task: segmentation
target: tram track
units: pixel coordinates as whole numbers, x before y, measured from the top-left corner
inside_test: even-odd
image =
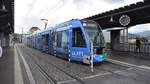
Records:
[[[39,70],[41,74],[42,72],[42,74],[49,82],[53,84],[57,84],[55,79],[54,79],[47,74],[43,69],[42,66],[41,66],[31,57],[30,57],[32,61],[34,63],[35,63],[37,69],[38,67],[38,72]],[[28,55],[30,55],[26,52],[25,51],[26,56],[27,58],[26,59],[30,58],[28,57],[30,56],[27,56]],[[17,50],[18,52],[18,48],[16,48]]]
[[[144,82],[145,82],[144,80],[137,78],[133,77],[129,75],[129,77],[126,77],[126,75],[124,73],[129,71],[129,74],[130,72],[132,76],[132,74],[129,70],[135,69],[138,68],[139,71],[140,68],[132,66],[129,66],[116,63],[112,62],[106,61],[106,63],[102,64],[103,65],[108,66],[107,67],[102,67],[101,65],[99,67],[99,65],[94,67],[95,70],[103,71],[107,71],[109,73],[99,74],[98,72],[98,75],[91,75],[91,77],[87,77],[83,78],[81,77],[73,78],[77,76],[71,74],[71,76],[70,77],[74,79],[72,80],[67,80],[70,82],[68,83],[76,81],[82,84],[86,84],[84,83],[86,82],[82,81],[90,78],[93,78],[98,76],[111,75],[109,74],[115,75],[119,77],[130,78],[137,81]],[[28,56],[35,57],[33,58],[34,60],[38,58],[38,57],[40,58],[41,56],[39,55],[43,55],[48,56],[48,54],[42,53],[41,54],[36,52],[37,51],[33,52],[32,53],[29,49],[31,48],[27,48],[23,46],[20,46],[24,49],[26,49],[23,51],[28,51]],[[61,67],[56,65],[58,64],[54,64],[57,62],[52,63],[54,62],[50,62],[50,61],[47,63],[53,66],[58,68],[57,69],[59,68],[59,69],[60,71],[64,73],[69,76],[70,74],[70,73],[67,72],[69,71],[65,71],[63,69],[64,68],[60,68],[59,67]],[[67,83],[69,82],[59,81],[55,80],[58,82],[54,83],[55,84],[63,83]],[[140,75],[143,76],[145,75],[141,75],[141,73],[135,73]],[[47,74],[48,76],[48,73],[43,69]],[[56,60],[54,61],[59,61],[60,60]],[[65,62],[67,62],[66,60]],[[62,71],[60,70],[62,70],[64,71]],[[107,64],[108,62],[108,65]],[[44,66],[43,67],[44,69]],[[119,67],[116,67],[117,66]],[[107,68],[108,67],[109,67],[109,68]],[[124,68],[121,68],[122,67]],[[110,69],[109,69],[110,68],[112,68]],[[123,72],[123,75],[122,73]]]
[[[29,53],[25,53],[28,55],[29,55],[33,62],[37,65],[39,70],[44,76],[45,77],[47,78],[49,82],[53,84],[57,84],[57,80],[55,80],[52,76],[48,75],[49,74],[45,71],[43,66],[38,63],[37,62]]]
[[[34,57],[38,55],[32,52],[28,52],[27,48],[26,50],[23,51],[27,51],[24,53],[27,53],[25,54],[29,56],[27,57],[31,56],[30,57],[33,61],[38,67],[41,73],[48,79],[50,83],[54,84],[58,84],[62,83],[60,80],[60,82],[56,80],[51,76],[48,74],[44,67],[44,66],[39,63],[38,63],[36,59],[38,58]],[[75,79],[70,81],[75,81],[75,80],[81,84],[85,84],[87,83],[83,83],[85,82],[80,78],[73,75],[69,73],[68,73],[54,64],[52,63],[50,63],[51,65],[59,70],[67,75],[73,79]],[[24,49],[25,49],[25,48],[24,47]]]
[[[81,84],[85,84],[82,80],[86,79],[91,77],[85,77],[85,78],[78,78],[74,76],[69,74],[69,73],[65,72],[64,70],[58,67],[52,63],[50,64],[53,65],[54,67],[57,67],[57,69],[58,69],[76,80],[81,82]],[[100,74],[97,76],[106,75],[111,73],[111,74],[118,74],[112,71],[104,68],[97,68],[97,67],[93,67],[98,70],[107,71],[108,73]],[[121,66],[121,67],[127,67],[127,66],[121,66],[121,65],[117,65],[117,66]],[[34,53],[34,54],[32,53],[33,56],[38,55]],[[116,64],[113,63],[112,64],[116,65]],[[31,53],[30,53],[31,54]],[[122,69],[123,70],[123,69]],[[126,70],[126,69],[125,69]],[[93,76],[94,77],[94,76]],[[75,77],[75,78],[74,77]]]
[[[85,77],[85,78],[78,78],[72,75],[71,75],[63,70],[64,70],[56,66],[56,65],[54,65],[53,63],[50,64],[58,68],[57,69],[61,70],[63,72],[76,80],[75,80],[80,81],[81,84],[85,84],[82,80],[87,79],[87,78],[90,78],[90,77]],[[95,76],[93,76],[94,78],[96,76],[106,75],[111,73],[111,74],[117,74],[118,75],[118,74],[110,70],[107,69],[104,69],[104,68],[97,68],[97,67],[94,67],[95,69],[97,69],[97,70],[103,70],[103,71],[107,71],[109,73],[99,74],[99,75],[95,75]],[[117,66],[121,66],[121,67],[127,67],[127,66],[121,66],[121,65],[117,65]],[[32,53],[32,55],[37,55]],[[113,64],[116,65],[116,64],[112,63]],[[126,69],[124,69],[125,71]],[[122,70],[123,70],[123,69]],[[92,76],[91,77],[92,77]]]

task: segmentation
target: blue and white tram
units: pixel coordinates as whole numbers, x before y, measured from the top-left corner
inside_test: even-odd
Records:
[[[24,39],[27,39],[27,45],[38,49],[42,51],[50,53],[54,55],[59,56],[66,58],[71,61],[77,61],[86,63],[90,63],[91,55],[91,41],[93,44],[93,57],[93,62],[96,63],[104,61],[106,58],[107,60],[107,55],[105,51],[105,45],[104,36],[103,36],[101,27],[95,22],[91,20],[72,20],[58,25],[54,27],[28,36]]]

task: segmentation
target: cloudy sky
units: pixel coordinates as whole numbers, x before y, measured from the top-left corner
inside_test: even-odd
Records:
[[[137,2],[142,1],[144,0],[15,0],[15,33],[21,33],[23,28],[24,33],[28,31],[32,26],[36,26],[42,29],[44,28],[44,24],[40,19],[46,18],[47,20],[48,18],[48,26],[53,26],[56,24],[58,24],[74,18],[75,19],[80,19],[84,18],[97,14],[117,8]],[[131,29],[128,29],[132,32],[136,31],[135,27],[142,27],[140,26],[135,26]],[[147,25],[146,26],[148,29]],[[150,26],[149,24],[148,26]]]

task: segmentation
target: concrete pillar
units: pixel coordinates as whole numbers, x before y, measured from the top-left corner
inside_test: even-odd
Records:
[[[125,29],[121,30],[123,31],[123,36],[122,34],[123,42],[124,44],[125,42]]]
[[[2,46],[2,37],[1,39],[2,33],[0,31],[0,46]]]
[[[128,28],[125,28],[125,45],[124,43],[125,47],[124,45],[125,51],[129,51],[128,40]]]
[[[126,43],[128,43],[128,28],[126,28]]]
[[[9,47],[9,43],[10,39],[9,38],[9,34],[5,34],[5,46],[8,47]]]
[[[9,34],[0,33],[0,45],[3,47],[8,47],[9,45]]]
[[[120,42],[122,46],[121,49],[123,51],[128,51],[128,28],[126,27],[122,30],[121,31],[120,38]]]
[[[118,45],[119,47],[120,41],[120,30],[112,30],[111,33],[111,49],[114,50],[115,50]]]
[[[126,29],[123,29],[123,36],[122,34],[123,38],[123,43],[128,43],[128,28],[124,28]]]
[[[1,45],[2,47],[5,46],[5,42],[4,33],[1,33],[0,36],[1,41]]]

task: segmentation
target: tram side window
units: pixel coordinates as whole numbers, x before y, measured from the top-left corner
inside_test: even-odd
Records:
[[[43,41],[44,45],[48,45],[48,43],[49,35],[47,34],[48,35],[43,35]]]
[[[57,47],[61,47],[62,36],[62,32],[57,32]]]
[[[72,46],[75,47],[86,47],[85,39],[84,38],[83,33],[81,29],[82,28],[74,28],[72,32],[73,33],[72,36]]]
[[[40,43],[40,39],[41,38],[37,37],[37,43]]]

